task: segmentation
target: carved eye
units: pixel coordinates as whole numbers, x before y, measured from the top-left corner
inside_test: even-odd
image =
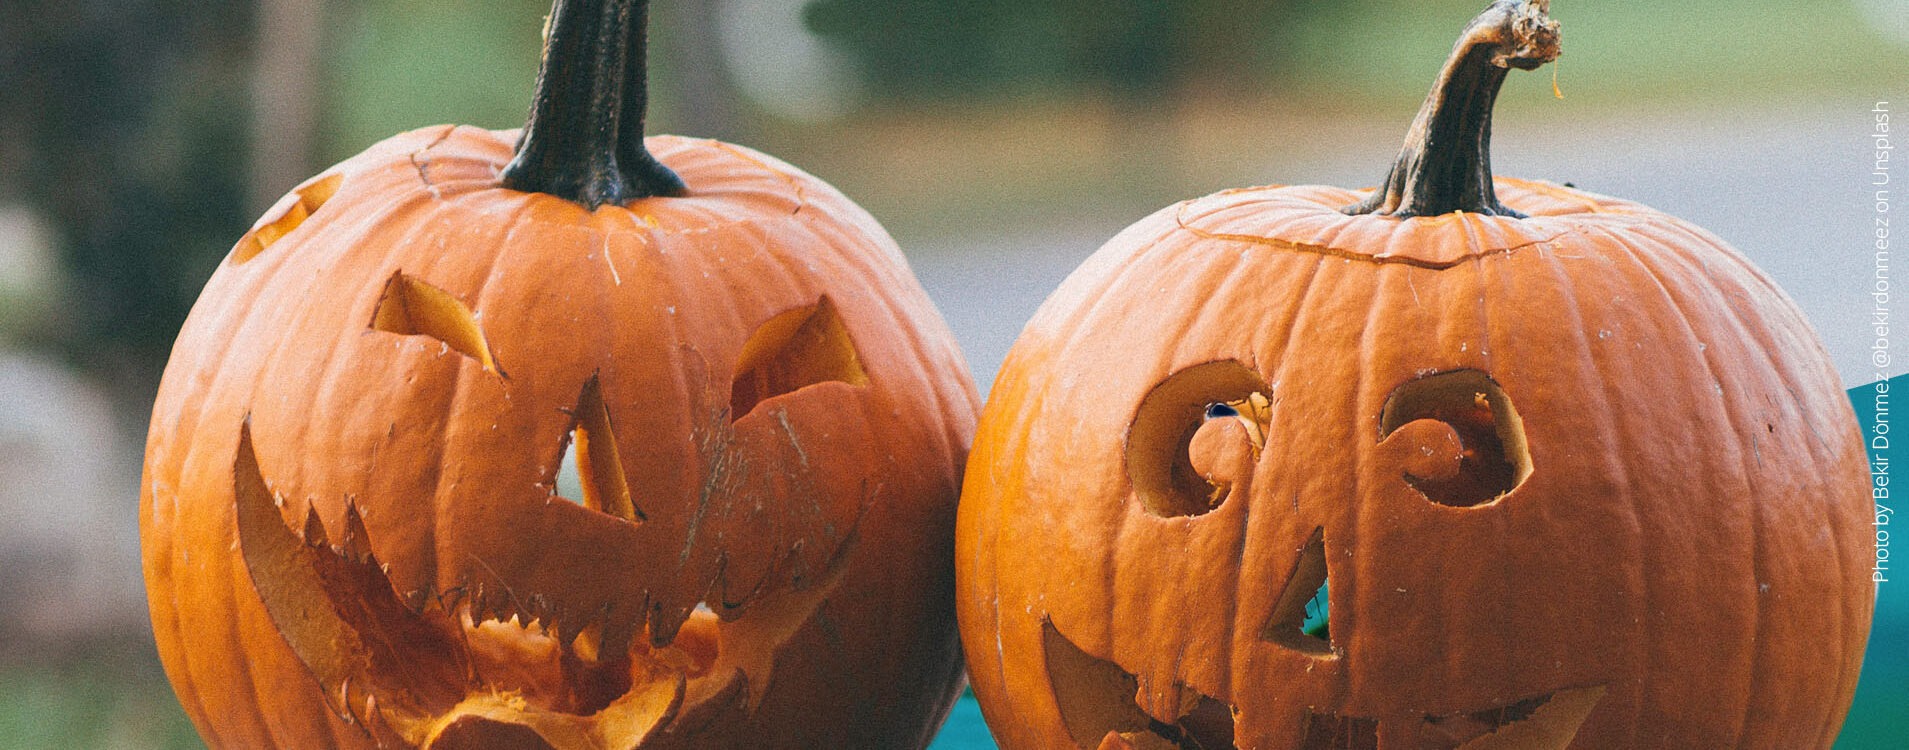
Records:
[[[1438,374],[1404,384],[1390,394],[1379,419],[1381,445],[1390,447],[1403,463],[1404,480],[1433,503],[1453,507],[1472,507],[1492,503],[1517,487],[1532,471],[1521,418],[1504,390],[1484,372],[1466,369]]]
[[[781,313],[762,324],[746,343],[738,363],[731,393],[731,420],[741,419],[762,402],[818,383],[836,381],[856,386],[868,385],[869,380],[853,342],[833,302],[825,295],[816,304]]]
[[[230,262],[235,265],[246,263],[296,229],[314,214],[337,193],[344,180],[342,172],[312,179],[283,197],[262,215],[253,228],[236,243],[230,254]]]
[[[615,432],[601,393],[599,378],[593,376],[585,385],[571,414],[572,427],[566,438],[554,491],[562,496],[588,508],[639,524],[648,517],[635,503],[624,470]]]
[[[446,347],[473,359],[486,371],[503,376],[502,370],[497,366],[487,339],[475,313],[451,293],[407,274],[398,272],[388,279],[373,314],[369,327],[373,330],[407,336],[423,336],[438,340]]]
[[[1200,364],[1173,374],[1159,384],[1142,400],[1129,431],[1126,448],[1127,468],[1137,498],[1150,513],[1165,517],[1199,516],[1218,508],[1234,485],[1248,479],[1265,444],[1271,411],[1270,389],[1254,370],[1233,359]]]

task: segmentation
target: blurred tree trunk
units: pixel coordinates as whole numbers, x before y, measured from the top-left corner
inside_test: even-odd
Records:
[[[123,405],[129,431],[144,432],[144,414],[173,338],[205,279],[251,219],[242,214],[249,136],[247,92],[257,5],[250,0],[120,0],[78,3],[61,0],[0,0],[0,171],[0,193],[24,202],[54,227],[67,286],[36,340],[103,379]]]
[[[311,174],[318,114],[320,71],[319,47],[324,27],[324,0],[260,0],[255,41],[256,65],[253,78],[253,139],[249,166],[248,205],[252,214],[262,212],[289,190]]]

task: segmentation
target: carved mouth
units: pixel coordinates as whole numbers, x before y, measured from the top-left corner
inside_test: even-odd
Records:
[[[1138,678],[1115,663],[1090,655],[1048,622],[1043,625],[1044,647],[1047,669],[1064,725],[1080,747],[1089,750],[1096,748],[1135,748],[1166,750],[1220,750],[1234,747],[1233,707],[1180,685],[1180,697],[1164,719],[1151,714],[1140,706]]]
[[[1486,710],[1443,714],[1412,714],[1387,720],[1322,713],[1308,713],[1303,750],[1377,750],[1382,726],[1388,722],[1404,723],[1402,734],[1414,748],[1425,750],[1564,750],[1574,741],[1583,723],[1607,691],[1604,685],[1559,690]]]
[[[766,320],[744,344],[726,405],[692,438],[708,459],[702,494],[686,522],[634,498],[601,382],[594,375],[584,382],[545,480],[551,494],[542,505],[495,511],[503,521],[460,530],[487,553],[448,561],[434,582],[394,575],[372,555],[368,533],[356,507],[347,502],[341,533],[329,535],[315,508],[294,531],[261,474],[248,421],[242,428],[234,475],[239,546],[256,590],[273,624],[322,689],[333,711],[384,745],[632,748],[658,732],[690,732],[735,710],[753,711],[768,689],[778,648],[812,619],[843,573],[861,519],[875,495],[866,481],[853,493],[831,451],[803,447],[798,428],[870,382],[834,301],[824,296]],[[368,327],[376,332],[432,338],[505,379],[474,312],[448,292],[400,271],[388,279]],[[680,551],[630,540],[658,514],[687,528]],[[572,462],[580,484],[574,502],[557,494],[557,466]],[[855,425],[836,420],[840,445],[861,445]],[[626,586],[628,571],[678,571]],[[511,547],[518,538],[563,539],[545,548]],[[732,623],[739,627],[731,644],[721,636]]]
[[[369,538],[355,506],[348,506],[341,543],[334,545],[314,510],[308,514],[302,534],[287,527],[258,467],[248,428],[243,429],[235,469],[236,512],[241,552],[266,610],[283,637],[320,685],[333,711],[383,744],[449,748],[479,737],[492,744],[502,738],[559,748],[635,747],[675,717],[692,682],[698,695],[729,693],[744,677],[740,669],[712,674],[722,650],[718,617],[701,607],[661,645],[650,638],[623,638],[620,645],[604,640],[605,622],[585,622],[563,628],[547,626],[537,607],[538,597],[476,590],[459,598],[432,600],[416,611],[400,602],[381,563],[370,553]]]
[[[1177,684],[1179,699],[1165,710],[1144,708],[1137,677],[1114,662],[1089,654],[1049,623],[1043,626],[1047,670],[1065,727],[1082,750],[1229,750],[1235,747],[1235,706]],[[1419,750],[1565,750],[1575,739],[1583,723],[1607,691],[1603,685],[1561,690],[1482,710],[1440,714],[1406,712],[1383,718],[1348,716],[1308,710],[1298,750],[1379,750],[1381,730]]]

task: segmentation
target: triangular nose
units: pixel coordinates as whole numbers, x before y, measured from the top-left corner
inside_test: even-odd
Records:
[[[1300,551],[1280,596],[1261,632],[1262,640],[1316,657],[1338,658],[1330,638],[1329,598],[1325,596],[1327,592],[1329,575],[1323,527],[1315,528],[1306,544]]]

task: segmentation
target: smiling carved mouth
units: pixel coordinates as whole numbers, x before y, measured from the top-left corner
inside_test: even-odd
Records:
[[[1238,746],[1239,707],[1176,682],[1165,705],[1142,690],[1136,673],[1083,649],[1048,621],[1043,624],[1043,647],[1047,672],[1064,727],[1083,750],[1229,750]],[[1317,708],[1303,709],[1303,725],[1293,727],[1298,737],[1275,742],[1302,750],[1380,750],[1382,734],[1389,750],[1562,750],[1570,745],[1607,690],[1603,684],[1559,690],[1478,710],[1438,713],[1406,710],[1382,717],[1348,715]],[[1308,603],[1326,591],[1328,560],[1323,527],[1315,530],[1298,554],[1283,591],[1260,634],[1261,640],[1324,663],[1343,663],[1348,654],[1331,640],[1329,628],[1315,634],[1305,627]]]
[[[1064,726],[1083,750],[1229,750],[1236,747],[1237,707],[1182,686],[1177,716],[1168,721],[1142,708],[1136,675],[1113,662],[1091,655],[1049,623],[1043,625],[1046,665]],[[1575,739],[1583,723],[1607,690],[1602,685],[1556,691],[1488,709],[1447,714],[1407,713],[1383,719],[1307,711],[1298,750],[1379,750],[1382,726],[1406,748],[1418,750],[1563,750]]]
[[[320,685],[333,712],[382,743],[435,748],[506,744],[569,748],[636,747],[676,716],[691,681],[710,676],[721,650],[718,616],[700,607],[664,645],[642,636],[617,649],[603,640],[601,623],[564,630],[551,629],[516,595],[489,596],[474,591],[454,602],[434,599],[415,612],[399,600],[381,563],[371,554],[367,532],[355,506],[347,506],[342,542],[334,546],[315,510],[308,512],[302,534],[289,529],[260,473],[248,427],[243,430],[234,469],[237,521],[241,551],[255,586],[276,628]],[[713,681],[729,683],[742,680],[740,669]]]

